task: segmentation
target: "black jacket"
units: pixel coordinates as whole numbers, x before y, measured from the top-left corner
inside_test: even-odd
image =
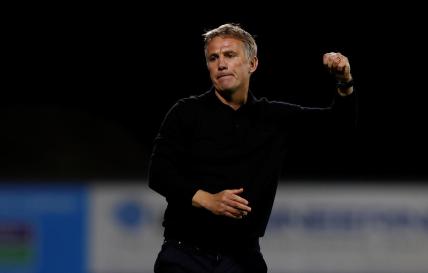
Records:
[[[263,236],[271,213],[288,136],[293,132],[312,125],[354,123],[356,106],[355,93],[345,97],[336,96],[330,108],[309,108],[283,102],[269,101],[265,98],[257,99],[250,92],[246,103],[236,111],[219,100],[212,89],[204,94],[179,100],[168,112],[155,139],[149,170],[149,187],[166,197],[168,204],[164,217],[165,237],[189,241],[199,244],[207,244],[213,246],[226,245],[230,242],[246,242]],[[226,189],[236,189],[242,187],[245,191],[240,195],[248,200],[252,211],[245,217],[239,220],[215,215],[206,209],[192,207],[192,198],[198,188],[214,194]]]

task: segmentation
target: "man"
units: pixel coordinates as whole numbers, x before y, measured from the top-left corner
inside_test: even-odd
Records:
[[[166,197],[168,204],[163,221],[165,241],[156,261],[155,272],[252,272],[267,272],[267,266],[260,251],[259,240],[264,234],[271,211],[280,173],[281,161],[288,134],[299,129],[299,125],[334,120],[336,116],[353,118],[355,102],[349,63],[347,58],[339,53],[326,53],[323,62],[340,83],[337,87],[337,95],[331,108],[307,108],[292,104],[258,99],[249,91],[250,77],[258,67],[257,47],[253,37],[238,25],[225,24],[204,34],[206,62],[213,85],[212,89],[202,95],[181,99],[171,108],[163,122],[155,142],[149,170],[149,187]]]

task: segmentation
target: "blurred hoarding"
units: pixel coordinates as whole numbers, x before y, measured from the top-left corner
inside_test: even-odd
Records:
[[[84,185],[32,184],[15,186],[6,184],[0,185],[0,273],[7,273],[146,273],[153,272],[153,265],[162,243],[162,219],[166,204],[164,198],[148,188],[146,181],[107,183],[99,181]],[[262,251],[271,273],[396,273],[417,273],[428,272],[428,188],[422,185],[403,185],[349,184],[340,184],[280,183],[271,217],[265,235],[261,240]]]

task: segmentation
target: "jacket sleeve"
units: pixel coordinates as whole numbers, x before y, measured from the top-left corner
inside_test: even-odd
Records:
[[[185,177],[188,166],[186,166],[186,158],[188,153],[189,141],[189,136],[191,135],[193,114],[185,100],[180,100],[168,111],[162,123],[159,131],[153,143],[153,150],[150,158],[148,179],[149,181],[149,187],[165,197],[169,201],[179,202],[185,205],[191,205],[193,196],[198,189],[196,185],[192,185]]]
[[[347,96],[340,96],[337,92],[330,106],[324,107],[308,107],[282,102],[272,102],[275,115],[279,123],[285,126],[291,125],[295,128],[301,130],[305,130],[309,128],[328,129],[326,128],[339,129],[347,129],[352,130],[356,128],[357,124],[357,111],[358,113],[357,96],[354,89],[354,92]]]

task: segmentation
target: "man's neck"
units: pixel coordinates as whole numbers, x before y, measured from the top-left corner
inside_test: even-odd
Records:
[[[226,92],[220,93],[219,91],[215,90],[216,95],[222,103],[229,106],[235,110],[239,109],[240,107],[246,103],[248,95],[248,90],[247,92],[243,92],[227,93]]]

